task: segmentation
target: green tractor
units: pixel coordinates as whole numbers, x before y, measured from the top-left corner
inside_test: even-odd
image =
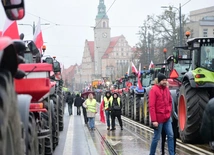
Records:
[[[206,105],[211,98],[214,97],[214,38],[199,38],[187,39],[187,45],[183,47],[177,47],[177,51],[174,56],[175,60],[175,64],[177,64],[179,59],[179,50],[188,50],[189,52],[190,58],[186,58],[191,60],[190,68],[185,71],[181,80],[181,86],[179,90],[178,97],[178,121],[180,137],[183,142],[190,143],[201,143],[202,141],[199,132],[201,124],[203,113]]]

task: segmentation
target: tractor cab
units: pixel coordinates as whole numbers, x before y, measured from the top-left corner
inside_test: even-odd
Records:
[[[22,51],[21,50],[18,54],[24,58],[25,63],[41,63],[41,56],[40,52],[37,48],[35,44],[32,40],[26,40],[24,41],[26,49]]]

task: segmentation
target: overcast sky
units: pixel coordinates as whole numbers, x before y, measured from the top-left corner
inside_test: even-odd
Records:
[[[50,26],[42,26],[43,36],[47,49],[46,53],[57,57],[64,65],[67,68],[75,63],[80,64],[81,62],[84,49],[84,45],[85,39],[93,40],[93,29],[90,27],[95,25],[95,19],[97,12],[97,7],[99,3],[99,0],[25,0],[26,12],[25,18],[17,22],[20,24],[33,24],[33,21],[38,22],[38,18],[41,17],[41,23],[50,23]],[[142,25],[144,19],[149,15],[154,14],[159,15],[162,11],[161,6],[166,5],[172,5],[179,8],[179,3],[184,4],[189,0],[116,0],[114,4],[107,14],[110,20],[111,36],[117,36],[123,34],[131,46],[134,46],[140,40],[136,34],[139,30],[138,26]],[[182,7],[182,14],[189,14],[189,11],[195,10],[207,7],[214,6],[214,0],[192,0]],[[25,35],[25,39],[32,39],[32,27],[19,25],[19,33],[23,32]],[[0,6],[0,30],[2,30],[5,22],[5,15],[2,6]],[[106,8],[108,9],[115,0],[105,0]]]

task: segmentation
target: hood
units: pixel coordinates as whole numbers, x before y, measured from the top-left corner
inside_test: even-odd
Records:
[[[110,91],[106,91],[105,93],[105,97],[108,98],[110,98],[112,95]],[[111,96],[107,96],[107,93],[111,94],[109,95]]]

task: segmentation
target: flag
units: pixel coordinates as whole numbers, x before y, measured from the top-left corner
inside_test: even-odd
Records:
[[[100,121],[103,123],[105,123],[105,118],[103,109],[104,107],[104,100],[103,100],[100,105]]]
[[[2,35],[2,31],[0,31],[0,38]]]
[[[142,89],[141,78],[140,80],[141,76],[141,62],[139,65],[138,78],[138,87],[141,91]]]
[[[131,62],[132,64],[132,72],[136,74],[138,73],[138,72],[134,64],[133,63],[134,62]]]
[[[129,75],[130,69],[130,64],[128,67],[127,75]]]
[[[41,53],[42,49],[41,49],[43,45],[44,44],[43,39],[41,28],[40,20],[39,18],[38,24],[37,24],[33,39],[34,42],[36,46],[40,51]]]
[[[149,66],[149,70],[152,68],[154,68],[154,64],[153,61],[151,61]]]
[[[12,39],[20,39],[18,30],[18,26],[16,21],[12,21],[6,18],[6,19],[3,31],[2,30],[2,35],[0,36],[7,36],[11,38]]]

